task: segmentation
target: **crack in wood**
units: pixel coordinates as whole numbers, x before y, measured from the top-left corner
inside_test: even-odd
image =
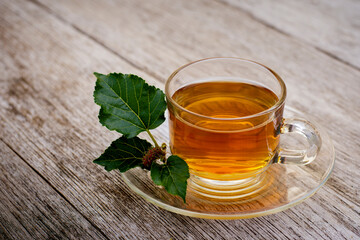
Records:
[[[309,46],[333,59],[338,61],[354,69],[355,70],[360,71],[360,68],[350,62],[344,60],[338,57],[330,52],[326,50],[316,46],[306,41],[304,41],[300,39],[294,35],[284,31],[266,21],[259,18],[250,12],[240,7],[224,1],[220,0],[215,0],[215,1],[228,7],[235,8],[247,15],[247,16],[255,21],[256,21],[277,32],[284,35],[300,41],[308,45]]]
[[[76,206],[71,203],[72,202],[68,200],[65,195],[64,195],[57,189],[43,176],[30,164],[11,146],[5,141],[0,136],[0,141],[2,142],[16,155],[33,171],[46,183],[62,198],[74,209],[92,226],[98,231],[102,234],[105,239],[109,239],[101,229],[97,226],[86,216],[80,211],[76,208]],[[25,227],[26,226],[22,226],[24,227],[26,231],[28,231]]]
[[[161,82],[164,82],[162,77],[153,72],[149,71],[149,70],[142,67],[131,61],[114,50],[98,39],[91,35],[86,32],[72,23],[68,21],[59,15],[57,14],[45,5],[41,3],[36,0],[27,0],[35,4],[56,18],[63,23],[68,25],[81,34],[87,36],[87,37],[101,46],[105,49],[121,59],[133,67],[138,69],[146,73]]]

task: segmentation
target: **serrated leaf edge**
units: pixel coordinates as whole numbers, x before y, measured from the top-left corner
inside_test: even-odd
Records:
[[[139,126],[133,123],[121,118],[116,115],[110,113],[106,113],[115,116],[130,123],[135,126],[139,127],[141,129],[142,129],[146,130],[145,125],[141,118],[140,119],[139,113],[137,113],[127,104],[128,98],[126,101],[113,90],[109,84],[105,81],[101,79],[95,75],[96,76],[98,81],[100,81],[104,82],[119,99],[121,99],[121,100],[128,108],[139,120],[143,125],[144,126],[140,127]],[[113,73],[111,73],[107,75],[101,74],[101,75],[106,77],[112,75],[134,76],[135,76],[144,82],[142,87],[142,89],[145,84],[149,86],[144,79],[141,78],[135,75],[131,74]],[[94,102],[100,106],[102,107],[96,100],[95,95],[94,97]],[[126,97],[127,95],[127,81],[125,81],[126,87]],[[139,102],[137,98],[136,99],[138,106],[139,104]],[[119,84],[119,82],[120,81],[116,80],[117,84]],[[107,105],[108,105],[115,107],[109,104],[107,104]],[[149,116],[150,118],[150,114],[149,112]],[[106,112],[105,110],[102,111]],[[120,86],[119,89],[121,89]]]
[[[120,110],[127,111],[110,104],[102,104],[97,101],[95,97],[96,88],[97,84],[95,85],[95,89],[93,94],[94,102],[101,107],[98,117],[101,124],[105,127],[112,131],[113,130],[117,131],[117,129],[106,126],[104,122],[100,120],[101,112],[104,114],[108,114],[128,123],[134,126],[141,131],[136,131],[135,135],[129,134],[122,134],[130,138],[137,136],[140,133],[147,130],[154,129],[153,125],[156,123],[163,114],[159,113],[155,119],[154,119],[152,124],[150,126],[150,121],[152,113],[153,113],[161,102],[161,100],[165,95],[162,90],[152,85],[150,85],[142,78],[136,75],[132,74],[126,74],[113,72],[106,75],[96,72],[94,72],[95,77],[97,78],[97,82],[104,82],[111,90],[127,107],[139,120],[142,125],[138,125],[119,116],[111,113],[105,110],[105,108],[110,106]],[[156,93],[151,101],[150,101],[148,93],[148,107],[149,111],[148,128],[146,128],[144,121],[141,119],[139,114],[140,110],[140,105],[139,98],[135,97],[138,107],[138,112],[136,112],[130,107],[126,101],[115,92],[107,82],[101,79],[101,77],[109,77],[112,75],[118,78],[118,76],[127,77],[134,77],[138,79],[143,82],[141,90],[139,97],[141,97],[143,90],[144,86],[146,86],[150,89],[153,89],[155,93],[159,91],[164,95],[160,97],[156,105],[150,113],[150,107],[151,103],[157,95]],[[165,116],[164,118],[158,126],[162,124],[165,120]],[[137,96],[134,84],[134,88],[135,96]],[[105,96],[109,96],[102,94],[98,94]],[[121,90],[120,85],[118,90]],[[115,81],[119,84],[118,80]],[[124,82],[127,84],[127,81]],[[165,113],[166,107],[164,111]],[[126,91],[127,93],[127,86]]]

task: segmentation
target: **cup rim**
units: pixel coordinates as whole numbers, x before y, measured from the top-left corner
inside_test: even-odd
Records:
[[[169,102],[177,108],[183,111],[201,118],[223,121],[231,121],[242,120],[261,116],[272,112],[279,108],[284,104],[287,92],[285,83],[279,75],[275,71],[261,63],[255,61],[242,58],[234,57],[211,57],[209,58],[205,58],[190,62],[182,66],[177,69],[170,75],[165,84],[165,94],[168,102]],[[250,115],[241,117],[233,118],[220,118],[212,117],[196,113],[188,110],[180,105],[170,96],[170,92],[169,87],[170,83],[178,73],[187,67],[200,62],[208,61],[210,60],[236,60],[240,61],[254,64],[266,70],[272,74],[276,78],[280,85],[281,89],[281,94],[278,100],[274,105],[267,109],[263,111]]]

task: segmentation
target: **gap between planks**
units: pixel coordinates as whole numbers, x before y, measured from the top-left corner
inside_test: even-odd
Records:
[[[15,154],[33,171],[45,182],[60,196],[72,207],[85,219],[91,225],[98,231],[102,234],[105,239],[109,239],[110,240],[100,228],[88,219],[88,217],[86,216],[75,207],[77,206],[75,206],[59,191],[45,178],[32,166],[14,149],[5,141],[1,138],[0,139],[1,143],[2,142]]]
[[[221,0],[216,0],[214,1],[218,3],[231,8],[234,8],[240,11],[255,21],[279,33],[291,38],[296,39],[306,44],[316,50],[326,55],[331,58],[344,64],[356,70],[360,71],[360,68],[353,64],[342,59],[330,52],[326,50],[309,43],[303,41],[294,35],[284,31],[277,27],[264,20],[260,19],[250,12],[238,6],[232,5],[231,3],[225,2]]]
[[[127,63],[133,67],[138,69],[142,71],[161,82],[164,82],[160,76],[155,73],[148,70],[139,66],[120,54],[96,38],[92,36],[83,30],[54,12],[50,8],[36,0],[28,0],[44,10],[48,13],[52,15],[61,22],[70,26],[75,30],[81,34],[88,37],[90,39],[98,44],[108,51]]]
[[[220,0],[214,0],[218,3],[230,8],[240,11],[246,15],[251,19],[281,34],[290,38],[298,40],[317,51],[341,63],[354,69],[355,70],[360,71],[360,68],[342,59],[330,52],[326,50],[309,43],[303,41],[297,37],[280,29],[277,27],[257,17],[250,12],[238,6],[233,5],[227,2]],[[54,11],[45,5],[41,3],[36,0],[27,0],[33,3],[40,7],[55,17],[62,22],[70,26],[74,29],[81,34],[86,36],[90,39],[98,44],[113,54],[126,62],[132,66],[144,72],[153,77],[161,82],[164,82],[160,76],[154,72],[149,71],[149,70],[139,66],[117,52],[98,39],[92,36],[83,30],[54,12]]]

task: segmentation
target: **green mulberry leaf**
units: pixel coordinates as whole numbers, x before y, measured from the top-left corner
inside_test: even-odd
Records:
[[[118,131],[128,138],[131,138],[137,135],[141,132],[156,128],[164,122],[165,118],[164,114],[166,107],[165,95],[161,90],[149,85],[141,78],[135,75],[118,73],[112,73],[105,75],[98,73],[93,73],[97,78],[94,94],[94,99],[96,104],[100,105],[99,119],[100,123],[109,129]]]
[[[105,170],[110,171],[114,169],[119,169],[121,173],[130,169],[138,166],[143,167],[143,158],[145,154],[149,149],[152,145],[145,140],[136,137],[129,139],[124,136],[122,137],[112,142],[112,143],[98,159],[94,160],[94,163],[105,166]]]
[[[171,193],[171,194],[180,196],[185,202],[187,185],[187,180],[190,175],[188,166],[184,160],[179,157],[175,155],[172,155],[168,158],[166,163],[161,165],[153,162],[151,169],[151,177],[155,184],[164,186],[167,192]]]

